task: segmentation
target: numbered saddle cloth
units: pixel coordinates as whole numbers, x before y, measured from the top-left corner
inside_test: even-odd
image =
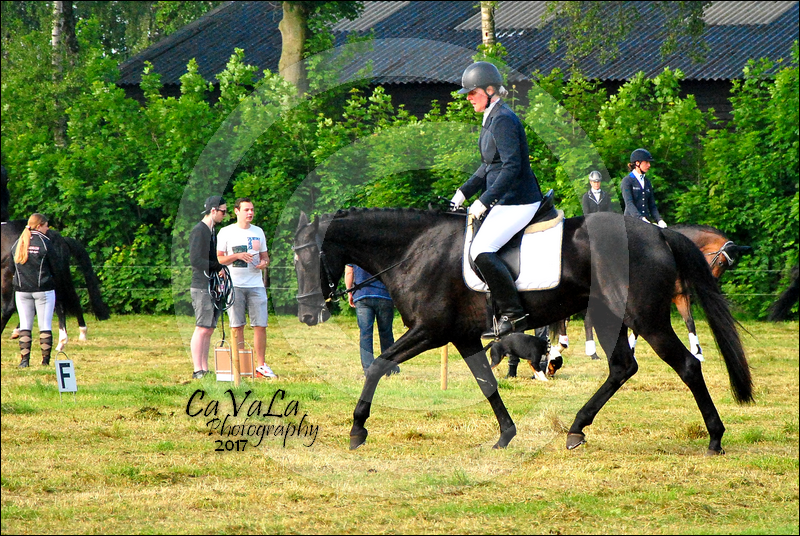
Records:
[[[564,214],[559,209],[557,218],[528,226],[498,252],[515,278],[517,291],[547,290],[557,287],[560,282]],[[465,239],[463,261],[463,277],[467,286],[475,291],[489,293],[488,286],[475,272],[469,257],[469,251],[475,231],[472,219],[468,218]]]

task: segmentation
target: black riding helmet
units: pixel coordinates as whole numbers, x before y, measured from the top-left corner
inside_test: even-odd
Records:
[[[472,64],[466,68],[462,76],[462,89],[457,92],[460,94],[465,94],[477,88],[481,88],[485,89],[488,86],[493,86],[498,90],[503,83],[503,79],[501,74],[496,66],[488,62],[481,61]]]
[[[632,152],[630,158],[630,162],[632,163],[644,161],[648,161],[652,162],[653,160],[651,153],[645,149],[639,148]]]

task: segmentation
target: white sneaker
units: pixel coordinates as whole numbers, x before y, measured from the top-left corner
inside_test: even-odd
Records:
[[[270,379],[278,377],[271,369],[268,365],[264,364],[256,368],[256,378],[263,378]]]

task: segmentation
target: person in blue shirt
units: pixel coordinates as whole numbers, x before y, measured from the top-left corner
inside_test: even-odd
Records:
[[[652,158],[650,152],[645,149],[641,148],[633,151],[628,166],[630,172],[622,181],[620,187],[625,206],[624,215],[637,217],[646,222],[656,224],[663,229],[667,227],[656,206],[652,184],[645,176],[646,172],[650,169]]]
[[[501,99],[509,93],[502,85],[502,75],[492,63],[476,62],[466,68],[462,76],[462,88],[459,93],[466,94],[475,111],[483,114],[483,124],[479,138],[479,149],[482,163],[475,172],[456,192],[451,202],[457,209],[467,199],[480,191],[480,197],[469,207],[469,215],[476,219],[485,217],[472,242],[469,255],[489,288],[493,300],[499,310],[497,325],[482,334],[482,338],[498,338],[515,331],[524,331],[527,327],[527,318],[510,272],[497,253],[513,236],[531,221],[543,199],[537,179],[530,166],[528,145],[524,127],[518,117]]]
[[[356,309],[357,320],[360,332],[360,355],[362,367],[365,373],[374,360],[373,345],[373,326],[377,322],[381,351],[382,355],[394,342],[392,327],[394,316],[394,305],[388,290],[382,282],[377,279],[349,294],[349,304]],[[348,289],[360,284],[374,276],[356,265],[347,265],[345,271],[345,284]],[[389,376],[400,372],[400,367],[396,365],[385,374]]]

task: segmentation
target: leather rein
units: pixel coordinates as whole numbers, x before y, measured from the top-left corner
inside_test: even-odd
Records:
[[[311,242],[298,246],[292,246],[293,251],[315,246],[318,247],[320,262],[323,267],[326,280],[330,294],[328,298],[324,299],[322,306],[332,301],[337,300],[351,292],[354,292],[368,285],[379,278],[381,274],[385,273],[398,266],[413,256],[413,254],[406,257],[362,282],[342,291],[335,291],[336,283],[333,279],[332,273],[327,262],[325,254],[320,245],[316,242]],[[298,303],[305,299],[312,298],[316,296],[324,297],[322,289],[305,294],[300,294],[296,296]]]

